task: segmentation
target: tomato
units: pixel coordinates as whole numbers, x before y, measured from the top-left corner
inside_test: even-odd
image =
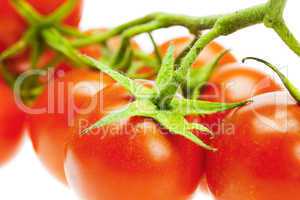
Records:
[[[0,80],[0,107],[1,105],[0,114],[0,164],[1,166],[12,158],[18,150],[22,140],[24,134],[25,113],[20,110],[15,100],[14,95],[12,91],[4,82],[5,81]]]
[[[0,0],[0,6],[1,4],[0,11],[0,52],[1,52],[14,43],[19,39],[26,30],[27,26],[26,22],[23,19],[17,12],[12,5],[10,0]],[[67,0],[27,0],[35,9],[42,14],[46,15],[51,13]],[[70,15],[70,16],[66,18],[65,23],[69,25],[76,26],[78,25],[81,16],[82,0],[79,0],[78,4],[74,10]]]
[[[232,63],[216,68],[214,72],[207,85],[202,89],[200,99],[215,102],[221,102],[230,103],[242,101],[249,99],[254,96],[265,93],[269,92],[278,91],[282,88],[269,76],[259,71],[248,66],[243,66],[237,63]],[[191,122],[195,122],[200,123],[206,126],[212,130],[217,136],[223,128],[222,120],[227,116],[230,111],[225,111],[214,114],[203,116],[188,116],[187,119]],[[204,181],[201,185],[201,189],[207,192],[207,185]]]
[[[84,115],[79,115],[76,121],[76,125],[72,132],[75,133],[67,149],[65,168],[68,181],[70,185],[83,199],[96,200],[102,199],[107,200],[123,199],[124,200],[151,200],[155,199],[164,200],[181,200],[188,199],[197,187],[200,179],[203,174],[203,149],[183,137],[169,133],[162,129],[154,120],[141,117],[134,117],[96,129],[92,132],[83,136],[78,136],[81,131],[102,117],[112,112],[115,112],[123,108],[133,99],[129,92],[119,85],[115,84],[99,92],[94,98],[98,99],[102,99],[91,113]]]
[[[199,55],[195,62],[193,66],[197,68],[197,67],[201,67],[212,62],[214,58],[215,58],[226,49],[219,44],[215,42],[212,42],[206,46]],[[190,37],[180,37],[166,42],[162,44],[159,48],[162,55],[165,55],[170,45],[174,45],[175,47],[175,56],[177,57],[181,52],[186,49],[192,40],[192,38]],[[224,64],[236,62],[236,59],[232,54],[228,53],[220,60],[219,66],[224,65]]]
[[[29,118],[29,131],[33,146],[38,156],[43,163],[50,171],[53,174],[60,180],[66,183],[63,166],[65,145],[70,135],[67,127],[72,126],[74,114],[83,110],[84,109],[78,110],[79,106],[84,102],[90,102],[93,95],[101,89],[114,82],[111,78],[97,71],[86,70],[82,69],[75,69],[65,74],[65,76],[55,79],[49,83],[48,87],[38,99],[34,106],[34,109],[45,108],[43,112],[36,114],[31,114]]]
[[[269,92],[280,90],[281,88],[271,77],[249,66],[244,66],[237,63],[232,63],[234,64],[229,64],[216,69],[213,74],[209,81],[208,85],[203,89],[201,99],[218,102],[227,102],[229,103],[242,101],[250,98],[257,95]]]
[[[278,91],[282,88],[269,76],[255,69],[248,66],[243,66],[238,63],[234,63],[232,64],[228,64],[220,67],[215,70],[207,85],[203,89],[201,93],[200,99],[215,102],[220,102],[231,103],[243,101],[249,99],[254,96],[264,93]],[[220,123],[223,119],[230,111],[225,111],[208,116],[202,117],[197,117],[196,121],[197,120],[202,123],[203,123],[217,133],[222,128]]]
[[[254,98],[254,102],[233,112],[224,123],[224,130],[222,130],[222,134],[213,141],[213,145],[219,150],[215,153],[209,153],[207,160],[207,178],[209,186],[212,192],[217,200],[238,200],[242,199],[247,200],[279,200],[284,199],[295,200],[299,199],[300,175],[300,160],[299,156],[300,134],[300,109],[298,104],[285,92],[275,92],[261,95]]]

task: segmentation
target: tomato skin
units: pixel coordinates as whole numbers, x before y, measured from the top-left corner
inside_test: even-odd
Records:
[[[272,78],[265,74],[261,73],[261,72],[250,67],[240,65],[239,63],[233,63],[218,67],[214,72],[207,85],[203,88],[201,92],[200,99],[208,101],[217,102],[233,103],[247,100],[257,95],[281,90],[281,88]],[[215,135],[219,135],[224,128],[224,124],[222,122],[231,111],[225,111],[210,115],[202,116],[188,116],[187,119],[191,122],[200,123],[204,125],[214,132]],[[200,185],[201,190],[208,193],[207,185],[204,180]],[[207,142],[210,143],[209,139]]]
[[[202,95],[200,98],[210,101],[219,102],[225,102],[230,103],[243,101],[260,94],[281,90],[281,87],[269,76],[249,66],[245,66],[238,63],[233,63],[231,64],[225,65],[216,69],[213,74],[209,81],[209,84],[202,91]]]
[[[110,77],[99,72],[95,71],[80,69],[73,69],[64,76],[51,81],[48,87],[38,99],[33,108],[47,108],[47,111],[40,114],[31,114],[29,118],[29,132],[33,146],[38,156],[44,165],[48,168],[51,173],[64,183],[66,183],[63,166],[65,145],[70,137],[68,130],[69,126],[72,126],[74,114],[78,111],[77,108],[84,102],[90,102],[92,96],[101,89],[114,82]]]
[[[216,199],[217,200],[238,200],[242,199],[247,200],[277,200],[284,199],[295,200],[299,199],[300,175],[299,144],[300,146],[300,109],[298,104],[285,92],[275,92],[261,95],[254,98],[254,102],[233,112],[225,121],[224,124],[229,127],[223,130],[221,135],[214,140],[213,145],[219,150],[215,153],[209,153],[207,157],[207,178],[209,186]]]
[[[192,66],[196,68],[204,66],[209,63],[213,61],[218,55],[224,51],[226,49],[219,44],[215,42],[212,42],[206,46],[199,55],[194,64]],[[174,45],[175,47],[175,55],[176,57],[189,45],[193,38],[189,37],[180,37],[166,42],[162,44],[159,48],[162,55],[165,55],[170,45]],[[232,63],[236,62],[236,58],[230,53],[228,53],[220,60],[219,65],[221,66],[225,64]]]
[[[17,12],[10,2],[10,0],[0,0],[0,6],[1,4],[0,11],[0,53],[4,50],[20,39],[22,35],[27,28],[27,24],[23,19]],[[37,9],[38,12],[45,15],[49,14],[65,2],[67,0],[27,0],[33,7]],[[78,4],[74,10],[70,15],[70,16],[66,18],[65,23],[72,26],[77,26],[80,20],[81,16],[82,0],[79,0]]]
[[[237,63],[234,63],[226,65],[220,67],[215,70],[208,84],[202,90],[200,97],[201,100],[216,102],[220,102],[231,103],[244,101],[250,99],[254,96],[270,92],[278,91],[282,89],[271,77],[259,71],[248,66],[244,66]],[[224,111],[212,115],[201,117],[196,117],[196,121],[203,123],[210,128],[217,134],[222,129],[221,125],[221,121],[227,116],[230,111]]]
[[[65,168],[68,181],[70,185],[83,199],[96,200],[113,200],[117,199],[132,200],[142,199],[147,200],[159,199],[160,200],[182,200],[187,199],[194,191],[198,185],[199,181],[203,174],[203,150],[196,145],[180,136],[164,132],[161,129],[153,120],[140,117],[135,117],[97,129],[91,133],[83,136],[79,136],[79,132],[108,113],[116,111],[124,107],[132,100],[132,96],[122,87],[118,84],[114,84],[98,93],[95,98],[102,98],[104,104],[97,106],[93,112],[87,115],[80,115],[77,119],[77,126],[73,131],[75,134],[68,146],[66,155]]]
[[[14,98],[14,95],[11,89],[0,79],[0,103],[1,107],[0,112],[0,166],[1,166],[10,160],[15,154],[18,150],[22,140],[24,133],[25,113],[20,110]]]

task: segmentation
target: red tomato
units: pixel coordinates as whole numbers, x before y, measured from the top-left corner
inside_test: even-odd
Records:
[[[300,143],[300,107],[286,92],[275,92],[261,95],[254,98],[254,102],[233,112],[224,122],[224,128],[221,135],[216,138],[213,142],[213,146],[219,149],[216,153],[209,153],[207,157],[207,178],[209,187],[217,200],[280,200],[285,199],[294,200],[298,200],[300,195],[300,159],[299,155]]]
[[[15,8],[11,5],[10,0],[0,0],[0,52],[1,52],[14,43],[22,36],[27,27],[26,23],[20,15],[16,12]],[[26,0],[35,8],[36,8],[39,13],[46,15],[52,12],[65,2],[67,1],[65,0]],[[73,26],[77,26],[80,20],[82,4],[82,0],[79,0],[78,4],[70,16],[66,18],[65,23]]]
[[[248,66],[243,66],[237,63],[233,63],[216,69],[213,74],[209,81],[210,83],[203,89],[201,99],[217,102],[227,102],[229,103],[242,101],[250,98],[257,95],[269,92],[280,90],[281,88],[271,77],[259,71]]]
[[[102,199],[107,200],[114,200],[118,199],[129,200],[151,200],[155,199],[164,200],[182,200],[187,199],[195,190],[203,173],[202,169],[203,165],[203,149],[180,136],[164,132],[157,123],[150,119],[139,117],[134,117],[97,129],[90,133],[83,136],[79,136],[79,132],[107,114],[118,111],[128,104],[133,98],[124,88],[117,84],[115,84],[99,92],[94,98],[103,100],[98,105],[94,111],[86,115],[79,115],[77,121],[77,127],[72,131],[76,133],[68,146],[65,164],[65,168],[68,181],[70,185],[83,199],[96,200]]]
[[[193,66],[196,67],[201,67],[212,62],[214,58],[224,51],[226,49],[219,44],[215,42],[213,42],[211,43],[205,47],[199,55]],[[176,57],[189,45],[193,38],[189,37],[180,37],[175,39],[168,41],[164,43],[160,46],[160,51],[162,55],[165,55],[170,45],[174,45],[175,47],[175,55]],[[236,59],[232,54],[228,53],[220,60],[219,66],[224,65],[224,64],[236,62]]]
[[[204,100],[215,102],[221,102],[230,103],[242,101],[249,99],[254,96],[264,93],[278,91],[282,88],[269,76],[257,70],[250,67],[242,66],[237,63],[231,64],[225,65],[216,69],[213,74],[207,85],[202,90],[200,98]],[[225,111],[208,116],[198,118],[199,122],[203,123],[209,127],[217,133],[222,128],[220,123],[229,111]]]
[[[82,107],[79,111],[78,108],[84,102],[91,102],[91,97],[100,90],[108,85],[113,83],[112,79],[103,73],[80,69],[74,69],[62,77],[50,82],[48,87],[37,101],[34,107],[36,109],[42,108],[47,109],[40,114],[31,114],[29,120],[29,130],[31,139],[35,150],[43,164],[58,178],[62,181],[66,183],[63,166],[65,145],[70,135],[67,127],[72,126],[74,118],[74,113],[83,111]],[[86,106],[84,109],[89,109]]]
[[[5,163],[10,160],[17,151],[21,143],[24,131],[23,131],[25,119],[25,113],[19,109],[15,100],[14,95],[11,89],[0,79],[0,103],[1,107],[0,112],[0,164],[1,166]]]
[[[264,74],[259,71],[249,67],[243,66],[237,63],[226,65],[216,68],[208,84],[202,91],[200,99],[209,101],[230,103],[242,101],[249,99],[254,96],[265,93],[269,92],[278,91],[282,88],[270,77]],[[202,116],[188,116],[188,120],[200,123],[206,126],[212,130],[216,134],[220,134],[220,132],[223,128],[222,120],[227,116],[230,111],[224,111],[212,115]],[[201,184],[202,191],[207,191],[207,185],[205,182]]]

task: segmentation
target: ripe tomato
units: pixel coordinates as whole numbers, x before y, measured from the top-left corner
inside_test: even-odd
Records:
[[[1,4],[0,11],[0,52],[1,52],[14,43],[20,38],[28,26],[21,16],[17,13],[15,9],[12,5],[10,0],[0,0],[0,6]],[[46,15],[51,13],[67,0],[27,0],[35,9],[42,14]],[[70,16],[66,18],[65,23],[73,26],[77,26],[80,20],[81,16],[82,0],[79,0],[78,4],[74,10],[70,15]]]
[[[254,96],[268,92],[279,91],[281,88],[272,78],[265,74],[261,73],[261,72],[250,67],[242,66],[237,63],[232,63],[234,64],[229,64],[216,68],[209,82],[203,89],[201,93],[200,99],[215,102],[221,102],[230,103],[242,101],[249,99]],[[191,121],[203,124],[212,130],[216,135],[220,134],[220,133],[223,128],[222,120],[227,116],[230,111],[224,111],[212,115],[202,116],[188,116],[188,120]],[[207,185],[204,181],[201,185],[201,190],[208,192]]]
[[[11,159],[18,149],[21,143],[24,131],[23,131],[25,119],[25,113],[19,109],[15,100],[14,95],[11,89],[0,79],[0,103],[1,107],[0,112],[0,166]]]
[[[286,92],[275,92],[261,95],[254,98],[254,102],[233,112],[224,122],[224,128],[221,135],[213,141],[213,146],[219,149],[216,153],[209,153],[207,157],[207,178],[209,187],[217,200],[267,200],[279,200],[284,199],[295,200],[299,199],[300,193],[299,189],[300,185],[300,160],[299,156],[300,134],[300,107]]]
[[[215,42],[211,42],[210,44],[205,47],[199,55],[193,66],[196,67],[201,67],[212,62],[214,58],[224,51],[226,49],[219,44]],[[175,56],[177,57],[188,46],[192,40],[192,38],[190,37],[180,37],[166,42],[162,44],[159,48],[162,55],[165,55],[170,45],[174,45],[175,47]],[[220,66],[225,64],[230,63],[236,62],[236,59],[232,54],[228,53],[220,60],[219,64]]]
[[[100,72],[80,69],[75,69],[65,74],[65,76],[58,78],[50,82],[48,87],[38,99],[34,107],[34,109],[44,108],[45,110],[38,114],[31,114],[29,118],[29,130],[34,149],[43,163],[50,171],[53,174],[62,181],[66,183],[63,166],[65,145],[70,135],[68,131],[68,127],[73,125],[74,113],[84,111],[88,112],[88,107],[82,108],[78,110],[79,106],[84,102],[91,102],[91,97],[100,90],[108,85],[113,83],[114,81],[109,77]]]
[[[250,98],[257,95],[269,92],[276,91],[281,89],[279,85],[269,76],[255,69],[248,66],[243,66],[237,63],[232,63],[216,69],[213,74],[209,81],[208,85],[203,89],[201,99],[218,102],[227,102],[229,103],[242,101]]]
[[[230,103],[242,101],[249,99],[254,96],[264,93],[278,91],[282,88],[269,76],[257,70],[250,67],[243,66],[237,63],[233,63],[217,68],[214,72],[209,82],[203,89],[201,93],[200,99],[215,102],[221,102]],[[219,132],[220,127],[222,119],[231,111],[225,111],[208,116],[202,117],[197,117],[196,121],[197,120],[202,123],[203,123],[217,133]]]
[[[97,99],[101,98],[103,103],[96,106],[94,111],[86,115],[79,115],[73,132],[76,133],[68,146],[66,155],[65,168],[68,181],[70,185],[83,199],[96,200],[102,199],[107,200],[123,199],[126,200],[151,200],[155,199],[164,200],[182,200],[187,199],[194,191],[198,185],[199,181],[203,174],[203,149],[180,136],[164,132],[157,123],[150,119],[139,117],[134,117],[97,129],[90,133],[83,136],[79,136],[80,131],[87,127],[102,117],[112,112],[115,112],[127,105],[133,98],[124,88],[117,84],[106,88],[94,97]]]

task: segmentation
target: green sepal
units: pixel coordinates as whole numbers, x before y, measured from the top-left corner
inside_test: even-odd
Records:
[[[184,115],[175,111],[160,110],[151,100],[138,100],[131,103],[124,108],[117,112],[112,113],[101,119],[88,128],[82,131],[81,135],[87,134],[94,129],[102,127],[134,116],[147,117],[151,118],[157,121],[162,126],[174,134],[180,135],[186,138],[200,146],[206,149],[211,150],[215,150],[215,149],[206,144],[200,139],[192,133],[193,129],[211,134],[210,130],[204,126],[200,124],[190,123],[186,120]]]
[[[46,43],[52,48],[66,56],[67,58],[71,60],[79,66],[85,65],[84,64],[80,58],[79,59],[80,54],[77,50],[73,48],[69,41],[62,36],[57,30],[53,28],[49,28],[42,31],[42,34],[44,38]]]
[[[156,80],[156,84],[158,91],[162,91],[166,89],[166,87],[169,87],[169,85],[173,79],[174,77],[174,65],[175,61],[174,54],[175,48],[172,44],[168,49],[167,53],[166,54],[163,59],[161,68],[157,76]]]
[[[140,84],[124,75],[112,69],[111,67],[107,66],[101,62],[87,56],[81,56],[82,60],[83,60],[91,66],[93,66],[97,68],[101,71],[109,75],[121,85],[125,88],[134,96],[138,99],[140,99],[153,98],[156,94],[154,90],[146,87],[141,84]]]
[[[184,93],[186,93],[188,97],[192,97],[194,99],[198,99],[202,88],[208,82],[212,75],[212,74],[222,58],[229,52],[229,50],[225,50],[218,55],[209,63],[205,66],[197,68],[193,68],[193,67],[189,70],[188,75],[188,77],[186,89],[189,90]]]
[[[43,43],[40,42],[42,41],[36,40],[32,41],[31,42],[31,56],[30,54],[31,60],[31,68],[36,68],[37,66],[38,61],[43,52],[44,48],[43,47]]]
[[[247,60],[254,60],[260,62],[264,64],[274,71],[278,76],[281,80],[284,85],[287,89],[292,97],[299,103],[300,103],[300,92],[298,88],[282,73],[280,71],[277,67],[266,61],[265,60],[253,57],[247,57],[243,59],[243,63],[244,62]]]
[[[1,62],[6,59],[16,55],[16,54],[20,53],[26,49],[27,45],[29,45],[32,40],[36,34],[36,29],[34,28],[29,28],[24,34],[18,41],[11,46],[5,50],[0,54],[0,62]]]
[[[172,110],[183,114],[184,115],[191,115],[195,114],[200,115],[208,115],[228,110],[245,105],[250,102],[249,100],[241,102],[235,103],[221,103],[204,101],[200,100],[182,99],[174,98],[171,103],[171,106],[170,104]]]
[[[159,65],[163,64],[162,63],[161,53],[159,48],[156,43],[154,38],[151,32],[148,32],[148,35],[153,46],[154,50],[154,52],[157,64]]]
[[[66,18],[72,11],[75,7],[79,0],[67,0],[64,4],[57,9],[46,18],[46,21],[52,23],[56,23],[60,22]]]
[[[16,10],[21,16],[25,18],[28,23],[32,25],[36,25],[38,24],[44,19],[43,16],[38,13],[29,3],[24,0],[11,0],[12,4],[16,9]]]
[[[125,107],[116,112],[114,112],[106,116],[88,128],[82,131],[81,134],[82,135],[86,134],[94,129],[102,127],[106,125],[112,124],[112,123],[116,122],[135,116],[139,115],[140,111],[140,110],[144,110],[146,109],[141,107],[144,105],[148,105],[146,101],[136,101],[134,102],[129,104]],[[151,106],[151,110],[153,109]]]
[[[116,69],[120,71],[122,70],[123,71],[127,71],[127,70],[130,66],[132,63],[133,56],[133,52],[130,46],[129,45],[126,49],[125,54],[124,52],[124,56],[123,58],[118,65],[119,66],[114,66],[114,69]]]

